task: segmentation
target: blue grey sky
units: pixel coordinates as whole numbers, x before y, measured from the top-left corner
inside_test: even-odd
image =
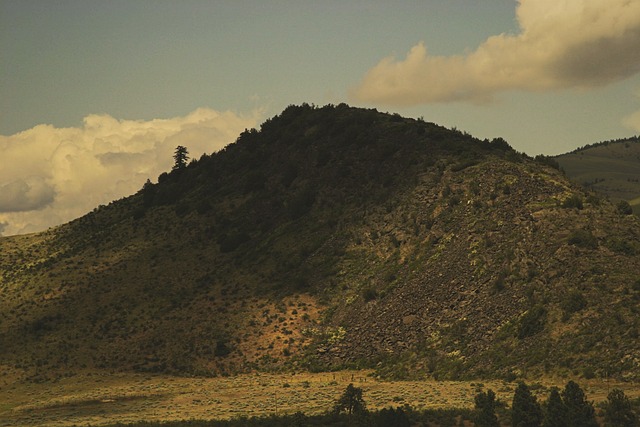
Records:
[[[559,154],[592,142],[635,135],[640,129],[640,1],[612,0],[454,0],[392,1],[371,0],[0,0],[0,148],[3,160],[0,181],[0,233],[28,232],[66,220],[90,208],[71,197],[68,183],[82,178],[77,161],[96,161],[86,177],[90,183],[99,167],[104,168],[95,184],[103,188],[115,166],[126,182],[86,202],[101,203],[126,195],[170,164],[170,143],[181,142],[187,127],[193,155],[214,151],[234,139],[238,131],[258,125],[290,104],[311,103],[318,105],[341,102],[393,112],[461,129],[481,138],[504,137],[515,149],[531,154]],[[42,161],[18,169],[8,165],[27,161],[35,149]],[[195,127],[210,143],[197,140]]]
[[[244,111],[262,103],[268,107],[266,114],[276,114],[288,104],[304,102],[321,104],[347,100],[348,87],[356,84],[367,70],[388,54],[403,54],[418,41],[427,39],[434,52],[452,54],[473,48],[488,35],[514,28],[514,4],[510,1],[479,2],[464,0],[395,2],[383,1],[288,1],[100,0],[56,1],[2,0],[0,45],[3,59],[0,133],[8,135],[45,122],[64,127],[79,125],[86,114],[106,113],[118,118],[133,119],[167,118],[187,113],[199,107]]]

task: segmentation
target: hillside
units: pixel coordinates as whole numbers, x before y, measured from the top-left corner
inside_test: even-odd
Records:
[[[596,144],[588,145],[572,152],[555,157],[558,162],[569,178],[590,189],[608,197],[613,201],[627,200],[636,214],[640,214],[640,137],[634,137],[628,139],[609,141]]]
[[[544,372],[638,378],[640,358],[638,303],[640,294],[640,223],[637,216],[620,214],[613,205],[570,183],[560,172],[514,152],[503,139],[483,140],[430,123],[343,105],[321,107],[291,106],[256,130],[248,130],[224,150],[160,176],[157,184],[149,183],[135,195],[101,207],[80,219],[41,234],[0,238],[0,364],[4,371],[37,379],[92,369],[213,375],[261,369],[332,369],[344,367],[373,367],[386,377],[430,376],[444,378],[538,375]]]

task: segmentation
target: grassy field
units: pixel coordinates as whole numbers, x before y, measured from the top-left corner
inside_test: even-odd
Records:
[[[369,371],[343,371],[335,373],[256,374],[214,378],[191,378],[90,372],[61,379],[54,382],[37,384],[23,381],[3,381],[0,390],[0,426],[44,426],[103,425],[116,422],[155,421],[190,419],[226,419],[243,416],[255,416],[301,412],[315,414],[328,411],[350,382],[362,388],[368,408],[375,409],[408,404],[416,409],[441,408],[469,408],[473,406],[473,399],[478,390],[492,388],[504,402],[510,403],[516,384],[499,381],[474,382],[434,381],[381,381],[374,378]],[[616,387],[623,389],[628,396],[634,398],[640,397],[640,388],[637,384],[617,383],[600,380],[578,381],[590,400],[597,402],[605,400],[609,389]],[[548,379],[529,383],[533,391],[544,399],[552,385],[563,386],[567,379]]]

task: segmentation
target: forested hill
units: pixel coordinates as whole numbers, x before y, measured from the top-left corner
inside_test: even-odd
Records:
[[[177,166],[133,195],[45,233],[0,239],[0,366],[35,378],[87,369],[131,370],[206,375],[261,369],[333,369],[341,367],[375,367],[382,375],[402,377],[430,375],[435,377],[514,376],[547,372],[638,377],[640,357],[638,303],[640,296],[640,225],[637,217],[619,212],[614,205],[572,184],[557,170],[516,153],[503,139],[483,140],[430,123],[341,104],[333,107],[291,106],[256,129],[245,131],[223,151]]]

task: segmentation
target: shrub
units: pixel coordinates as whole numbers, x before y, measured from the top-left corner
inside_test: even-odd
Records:
[[[316,199],[316,191],[312,187],[308,186],[303,188],[293,195],[289,201],[287,207],[290,215],[292,219],[297,219],[303,216],[310,211]]]
[[[378,294],[376,290],[372,288],[365,288],[363,292],[363,297],[366,303],[367,302],[374,300],[378,297]]]
[[[545,325],[547,312],[545,308],[541,305],[536,305],[526,312],[520,319],[517,329],[517,337],[520,339],[535,335],[543,330]]]
[[[619,238],[611,238],[606,242],[606,246],[611,250],[618,253],[626,255],[635,255],[637,252],[636,246],[631,242],[627,240]]]
[[[562,309],[565,313],[568,316],[585,308],[587,304],[586,300],[580,291],[576,290],[571,290],[567,296],[560,304]]]
[[[596,238],[590,231],[586,230],[575,230],[568,236],[568,244],[572,245],[587,249],[595,249],[599,246]]]
[[[216,346],[214,351],[214,355],[217,357],[224,357],[230,354],[231,353],[231,349],[229,348],[224,340],[221,340],[217,341]]]
[[[619,213],[625,215],[629,215],[633,214],[633,210],[629,203],[625,200],[621,200],[616,206]]]
[[[228,234],[223,234],[218,238],[217,243],[219,244],[221,252],[225,253],[234,251],[237,247],[246,242],[250,240],[250,236],[244,232],[233,231]]]
[[[534,160],[539,163],[542,164],[549,166],[557,170],[560,170],[560,166],[558,162],[553,157],[540,154],[535,156]]]
[[[582,198],[578,195],[574,194],[569,197],[562,202],[562,207],[567,209],[572,208],[576,208],[580,210],[583,209],[583,203]]]
[[[593,206],[600,206],[601,199],[596,195],[594,194],[589,194],[586,199],[586,202],[592,205]]]

